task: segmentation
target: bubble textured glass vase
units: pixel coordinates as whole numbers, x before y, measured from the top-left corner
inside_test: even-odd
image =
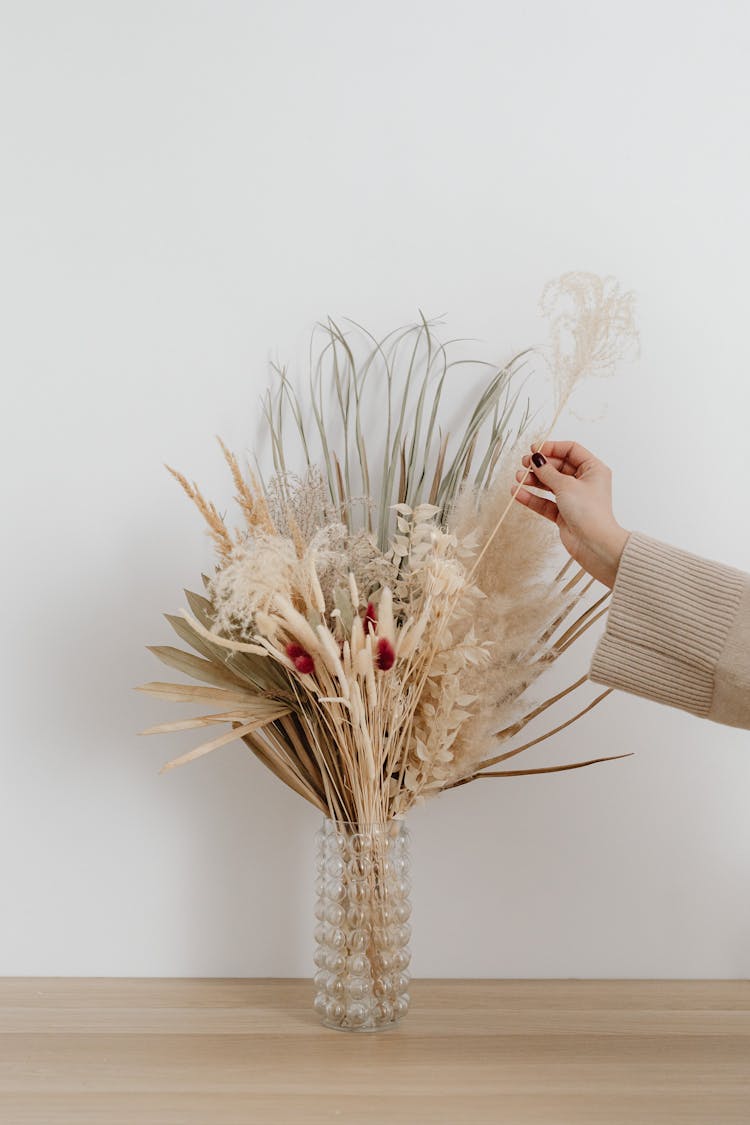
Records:
[[[317,880],[315,973],[315,1009],[326,1026],[343,1030],[374,1031],[391,1027],[408,1011],[409,999],[410,882],[409,877],[408,830],[403,819],[370,825],[343,824],[326,819],[317,836]]]

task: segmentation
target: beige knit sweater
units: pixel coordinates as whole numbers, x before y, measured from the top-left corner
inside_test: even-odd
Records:
[[[637,532],[630,533],[621,557],[611,599],[606,629],[595,649],[589,674],[593,681],[691,712],[719,723],[750,729],[750,574],[698,556]]]

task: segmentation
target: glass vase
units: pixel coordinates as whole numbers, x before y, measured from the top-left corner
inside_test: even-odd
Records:
[[[408,1011],[410,917],[411,913],[408,846],[409,832],[403,819],[365,825],[325,820],[316,837],[317,846],[316,869],[315,988],[314,1008],[325,1026],[342,1030],[375,1031],[394,1026]]]

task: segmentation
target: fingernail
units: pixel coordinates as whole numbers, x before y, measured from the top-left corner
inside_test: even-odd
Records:
[[[542,467],[546,462],[546,458],[542,454],[538,452],[534,452],[531,457],[533,464],[537,467]]]

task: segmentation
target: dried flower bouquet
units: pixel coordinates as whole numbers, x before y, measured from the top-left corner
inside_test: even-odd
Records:
[[[548,561],[559,550],[555,528],[522,512],[510,494],[521,441],[540,440],[552,429],[577,382],[588,374],[610,371],[636,338],[632,294],[621,295],[613,279],[572,272],[546,285],[539,306],[550,322],[549,360],[556,402],[544,429],[520,405],[519,374],[537,349],[528,348],[488,375],[459,432],[446,429],[442,397],[452,367],[481,361],[452,361],[426,318],[379,341],[356,324],[366,355],[332,319],[323,327],[328,342],[311,365],[308,401],[300,399],[285,369],[276,366],[278,385],[264,400],[274,473],[245,472],[222,442],[244,524],[233,531],[197,486],[170,469],[206,521],[217,551],[215,574],[204,577],[205,593],[188,593],[189,610],[166,618],[189,650],[160,646],[150,649],[164,663],[201,684],[149,682],[140,689],[165,700],[205,704],[207,714],[150,728],[146,733],[221,727],[224,731],[164,766],[167,770],[241,739],[274,774],[333,821],[367,826],[402,817],[417,802],[473,780],[581,768],[612,757],[530,769],[493,769],[580,718],[608,694],[607,690],[535,739],[506,749],[533,719],[584,687],[586,676],[532,706],[528,690],[606,611],[607,593],[589,595],[593,582],[568,562],[550,574]],[[295,472],[289,465],[293,448],[302,452]]]

